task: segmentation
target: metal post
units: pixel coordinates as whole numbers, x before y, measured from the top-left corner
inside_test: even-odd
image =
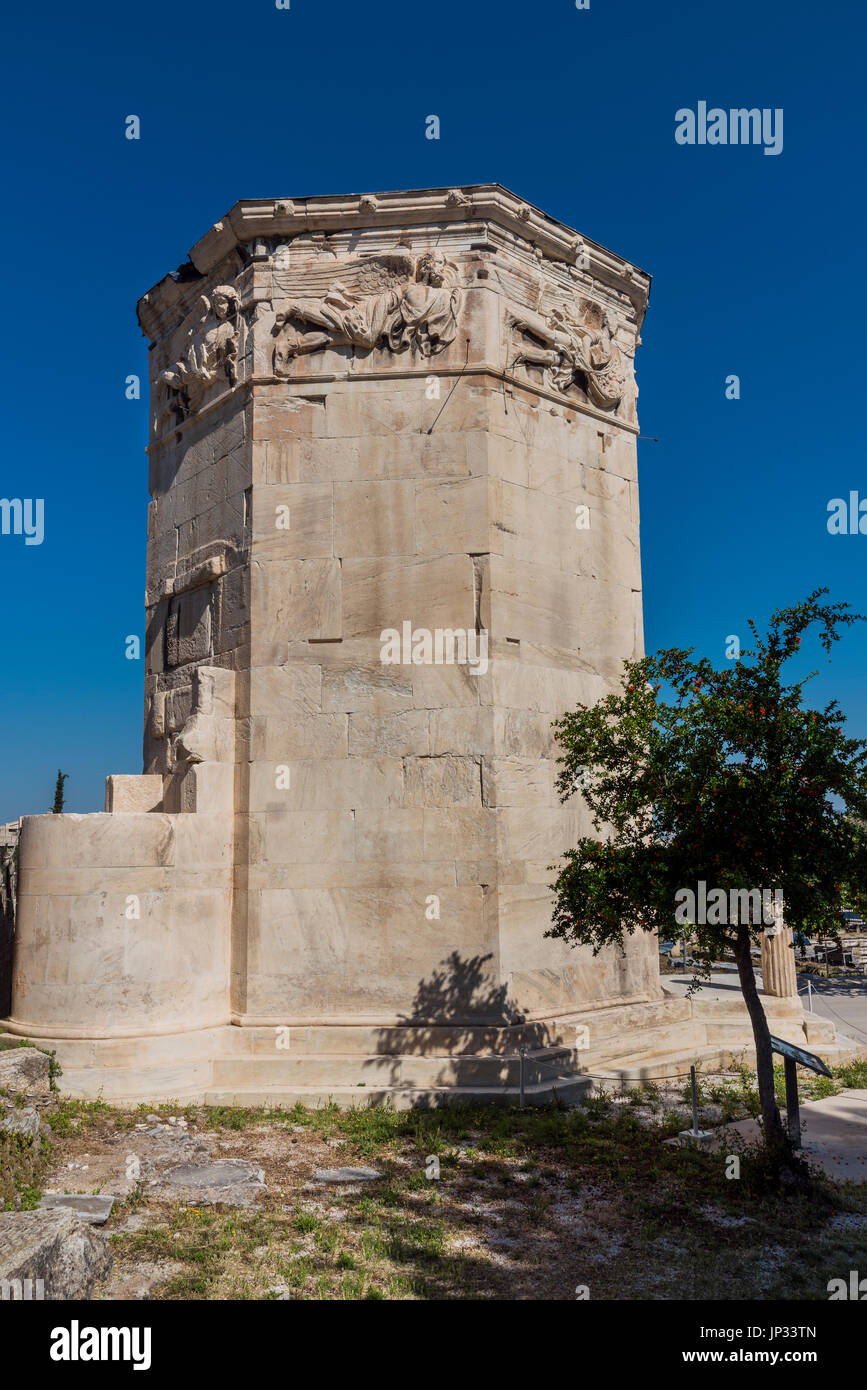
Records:
[[[800,1149],[801,1141],[797,1073],[796,1059],[785,1056],[784,1063],[787,1119],[789,1136],[794,1149]]]
[[[526,1049],[522,1046],[519,1050],[520,1056],[520,1095],[519,1102],[520,1108],[525,1108],[525,1057]]]
[[[813,1007],[812,988],[810,976],[808,974],[808,991],[809,1011],[813,1013]]]
[[[683,941],[683,973],[687,973],[687,966],[686,962],[687,950],[687,941],[686,932],[684,928]]]
[[[695,1066],[691,1065],[690,1070],[692,1094],[693,1126],[693,1134],[697,1136],[699,1134],[698,1121],[696,1083],[696,1077]]]

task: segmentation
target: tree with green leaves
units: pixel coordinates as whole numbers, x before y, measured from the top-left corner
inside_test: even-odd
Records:
[[[58,814],[62,813],[64,808],[64,783],[69,774],[64,774],[58,768],[54,798],[53,813]]]
[[[812,627],[828,657],[843,628],[863,619],[844,603],[823,603],[823,587],[793,607],[775,610],[763,637],[750,619],[753,647],[721,670],[684,649],[671,649],[625,664],[619,688],[591,708],[582,707],[554,723],[560,749],[558,791],[563,801],[580,791],[589,807],[596,836],[583,837],[556,868],[554,924],[547,935],[600,949],[640,930],[668,935],[677,930],[676,905],[700,883],[719,891],[705,921],[692,927],[700,973],[707,976],[712,960],[732,951],[753,1030],[764,1139],[780,1171],[794,1169],[791,1148],[776,1105],[770,1032],[756,983],[751,953],[769,923],[749,889],[782,890],[785,924],[796,932],[837,935],[844,922],[842,906],[867,908],[867,740],[849,738],[836,700],[819,711],[804,704],[804,687],[813,674],[786,682],[786,666],[798,657],[803,637]]]

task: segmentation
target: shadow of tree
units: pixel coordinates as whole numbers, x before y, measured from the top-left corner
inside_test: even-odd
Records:
[[[519,1048],[530,1050],[551,1046],[547,1024],[529,1022],[509,997],[508,984],[496,982],[488,963],[493,960],[492,953],[464,958],[455,949],[428,978],[419,981],[409,1014],[401,1015],[399,1024],[379,1030],[377,1037],[377,1057],[364,1064],[383,1075],[383,1059],[391,1057],[389,1085],[419,1085],[434,1087],[456,1085],[458,1070],[469,1080],[494,1086],[517,1081]],[[443,1059],[439,1070],[427,1068],[413,1081],[404,1074],[404,1060],[410,1057]],[[460,1058],[477,1059],[462,1066],[452,1059]]]

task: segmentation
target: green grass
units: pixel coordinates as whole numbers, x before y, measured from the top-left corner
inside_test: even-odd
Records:
[[[44,1139],[32,1140],[0,1130],[0,1211],[29,1210],[37,1207],[48,1172],[51,1152],[49,1143]]]
[[[117,1208],[108,1231],[133,1211],[146,1214],[143,1229],[111,1235],[120,1267],[145,1260],[175,1266],[154,1296],[171,1299],[276,1299],[286,1289],[290,1298],[351,1300],[571,1299],[578,1284],[588,1284],[593,1298],[702,1298],[823,1298],[828,1277],[867,1264],[867,1234],[856,1225],[841,1231],[832,1222],[839,1212],[867,1214],[867,1187],[839,1187],[819,1177],[809,1199],[780,1192],[762,1149],[731,1141],[740,1162],[739,1180],[727,1179],[725,1155],[665,1144],[665,1138],[684,1128],[683,1109],[672,1109],[661,1086],[650,1084],[619,1098],[600,1094],[581,1107],[510,1108],[459,1103],[428,1111],[397,1111],[389,1105],[277,1110],[169,1104],[121,1112],[102,1101],[63,1101],[49,1119],[55,1143],[76,1152],[151,1115],[184,1115],[198,1130],[234,1136],[235,1153],[256,1155],[261,1131],[269,1129],[267,1167],[277,1150],[289,1160],[256,1208],[186,1207],[151,1198],[141,1182]],[[342,1162],[370,1162],[382,1179],[346,1190],[305,1190],[294,1175],[299,1157],[316,1167],[324,1139],[343,1150]],[[719,1106],[725,1119],[756,1113],[755,1078],[745,1067],[725,1079],[701,1077],[701,1104]],[[16,1140],[17,1175],[10,1195],[22,1204],[35,1204],[45,1172],[44,1153],[23,1155]],[[867,1086],[867,1060],[836,1067],[824,1089]],[[760,1273],[764,1250],[777,1246],[786,1252],[782,1268]],[[427,1176],[430,1156],[439,1160],[439,1178]]]
[[[63,1134],[74,1130],[90,1128],[101,1118],[110,1118],[115,1129],[131,1129],[135,1122],[134,1116],[127,1112],[117,1110],[101,1099],[92,1101],[76,1100],[67,1097],[62,1099],[56,1109],[45,1114],[45,1121],[56,1134]]]

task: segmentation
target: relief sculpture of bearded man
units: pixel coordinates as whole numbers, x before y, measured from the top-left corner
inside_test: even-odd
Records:
[[[287,374],[293,358],[329,347],[350,346],[371,349],[384,341],[393,352],[409,348],[425,357],[442,351],[456,337],[460,295],[455,283],[455,271],[440,251],[433,251],[421,257],[417,265],[411,255],[402,252],[384,253],[306,271],[274,272],[275,291],[287,296],[275,320],[276,343],[274,361],[276,374]],[[303,326],[313,324],[326,331],[309,332]],[[310,294],[321,286],[320,294]]]
[[[542,366],[545,384],[564,395],[580,376],[590,401],[604,409],[612,409],[618,405],[624,394],[625,378],[621,351],[612,335],[612,326],[608,313],[598,304],[585,303],[580,318],[564,308],[556,308],[545,316],[525,310],[515,310],[510,316],[512,327],[534,341],[522,343],[510,365],[530,364]]]

